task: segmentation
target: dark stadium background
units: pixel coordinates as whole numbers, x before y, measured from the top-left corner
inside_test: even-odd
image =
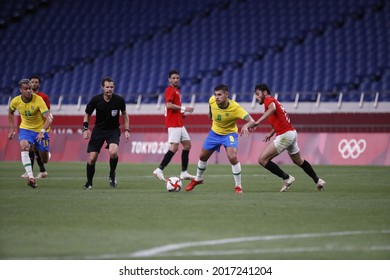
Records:
[[[124,97],[128,106],[132,131],[141,133],[150,132],[164,133],[163,102],[162,95],[167,84],[167,74],[170,69],[178,69],[181,73],[183,103],[195,106],[194,116],[185,121],[191,133],[205,133],[209,128],[207,117],[207,101],[216,84],[225,83],[230,86],[231,97],[237,99],[256,119],[264,109],[255,103],[253,98],[254,84],[261,82],[268,83],[273,93],[284,105],[298,131],[312,133],[381,133],[388,135],[390,126],[390,4],[383,0],[319,0],[315,1],[299,0],[294,1],[282,0],[269,1],[261,0],[135,0],[129,1],[77,0],[2,0],[0,4],[0,113],[0,131],[5,134],[8,130],[7,105],[12,97],[18,95],[17,81],[36,73],[43,78],[41,90],[50,95],[54,117],[53,132],[65,129],[76,131],[81,126],[85,105],[91,97],[99,92],[102,76],[111,75],[116,83],[116,92]],[[7,146],[7,139],[2,136],[1,147]],[[260,128],[259,132],[269,131],[266,125]]]

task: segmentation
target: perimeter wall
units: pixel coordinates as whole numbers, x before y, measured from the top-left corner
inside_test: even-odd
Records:
[[[309,112],[299,113],[292,112],[289,116],[299,134],[299,145],[303,156],[313,164],[340,165],[390,165],[390,113],[386,112],[373,113],[369,112],[323,113],[313,113]],[[122,134],[120,149],[120,162],[144,162],[159,163],[168,148],[167,133],[164,124],[164,117],[161,111],[148,114],[148,109],[141,112],[130,112],[130,119],[131,135],[130,140],[127,144]],[[86,149],[88,141],[82,139],[81,132],[83,113],[81,110],[72,114],[56,114],[50,135],[51,139],[50,148],[52,155],[51,161],[86,161],[87,157]],[[263,140],[270,127],[265,121],[255,132],[246,137],[240,137],[238,156],[242,164],[257,164],[258,157],[266,144]],[[190,155],[190,163],[196,163],[204,141],[211,124],[206,112],[199,114],[192,114],[184,120],[192,141],[192,149]],[[0,117],[0,160],[5,161],[20,161],[20,149],[17,139],[7,140],[8,126],[8,117],[3,113]],[[223,149],[221,153],[215,153],[210,160],[210,163],[229,163]],[[288,154],[284,153],[274,160],[283,164],[291,164]],[[102,151],[98,161],[105,161],[109,159],[107,151]],[[258,112],[250,112],[256,120],[262,115]],[[180,164],[180,156],[175,156],[171,162]],[[238,122],[240,127],[245,122]],[[94,117],[92,117],[91,126],[94,122]]]

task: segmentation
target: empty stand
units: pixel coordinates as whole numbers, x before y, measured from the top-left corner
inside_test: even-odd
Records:
[[[316,102],[317,92],[336,92],[321,96],[322,101],[337,101],[337,92],[345,92],[345,101],[360,101],[360,95],[354,92],[388,92],[380,95],[380,100],[387,100],[389,95],[390,11],[390,5],[380,0],[324,0],[314,1],[298,0],[294,1],[282,0],[269,1],[247,0],[205,0],[202,5],[192,0],[106,1],[25,0],[19,1],[3,0],[1,4],[0,24],[1,46],[0,60],[5,67],[1,67],[0,104],[7,104],[9,96],[17,95],[16,83],[19,79],[38,73],[44,78],[42,89],[49,94],[55,102],[62,95],[64,103],[77,103],[81,95],[83,104],[92,96],[100,91],[100,80],[108,74],[116,80],[116,91],[124,96],[127,103],[136,103],[139,95],[144,96],[143,102],[154,102],[167,85],[167,74],[170,69],[177,69],[181,72],[184,101],[189,101],[192,94],[196,94],[198,102],[206,102],[214,87],[220,83],[226,83],[237,96],[239,101],[251,101],[255,83],[266,82],[282,101],[295,101],[296,92],[300,92],[300,101]],[[12,16],[18,13],[17,20]]]

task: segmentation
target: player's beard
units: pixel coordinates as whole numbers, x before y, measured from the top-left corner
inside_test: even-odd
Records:
[[[261,105],[263,105],[265,97],[264,96],[263,94],[262,98],[263,97],[262,99],[257,102]]]
[[[223,102],[219,104],[217,102],[217,106],[221,109],[226,109],[228,107],[228,103],[227,102]]]
[[[33,96],[32,97],[32,93],[31,92],[28,96],[26,95],[22,96],[23,101],[26,102],[30,102],[31,101]]]

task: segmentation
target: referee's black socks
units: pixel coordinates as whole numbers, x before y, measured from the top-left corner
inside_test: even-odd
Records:
[[[118,162],[118,157],[114,158],[116,159],[110,158],[109,165],[110,163],[110,177],[115,177],[115,173]]]
[[[92,186],[93,179],[95,172],[95,165],[91,165],[87,163],[87,169],[86,167],[87,175],[87,183]]]

